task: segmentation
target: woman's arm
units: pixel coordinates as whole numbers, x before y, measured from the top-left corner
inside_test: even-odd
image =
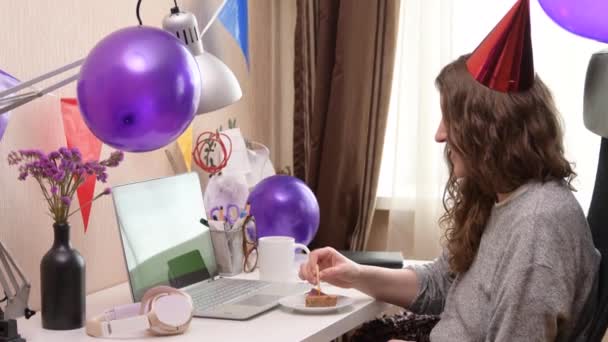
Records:
[[[361,270],[358,279],[354,281],[354,288],[371,296],[379,300],[403,307],[408,307],[413,302],[417,295],[418,291],[418,285],[416,273],[411,269],[390,269],[372,266],[361,266]]]
[[[300,278],[308,281],[312,284],[316,284],[316,268],[318,264],[320,272],[319,277],[321,281],[325,281],[336,286],[347,288],[355,288],[377,299],[400,306],[409,308],[413,311],[420,313],[439,314],[443,309],[446,294],[452,280],[449,274],[449,269],[445,255],[438,258],[434,261],[424,265],[410,267],[396,270],[370,266],[359,265],[348,259],[332,248],[327,247],[313,251],[309,256],[308,262],[300,266]]]

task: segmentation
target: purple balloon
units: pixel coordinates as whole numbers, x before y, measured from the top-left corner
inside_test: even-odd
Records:
[[[16,85],[20,82],[12,76],[8,74],[1,70],[0,71],[0,91],[3,91]],[[10,115],[10,111],[5,113],[0,113],[0,142],[4,134],[8,125]]]
[[[605,16],[608,12],[608,1],[602,0],[539,0],[541,6],[551,19],[568,31],[581,36],[603,42],[608,42],[608,21]]]
[[[119,30],[102,39],[90,52],[81,68],[77,89],[79,106],[85,122],[95,136],[105,143],[120,150],[135,152],[143,152],[158,149],[175,140],[189,125],[193,119],[198,105],[201,89],[201,81],[198,67],[194,58],[182,42],[172,35],[158,28],[139,26]]]
[[[299,243],[308,245],[314,237],[318,229],[320,217],[319,206],[316,197],[304,182],[294,177],[282,175],[277,175],[266,178],[256,185],[248,197],[251,213],[255,219],[259,237],[268,236],[291,236]]]

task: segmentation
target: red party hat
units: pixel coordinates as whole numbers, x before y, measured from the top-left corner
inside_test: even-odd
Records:
[[[466,64],[469,71],[477,81],[492,89],[503,92],[512,92],[528,90],[534,82],[534,73],[530,23],[529,0],[518,0],[517,2],[481,43],[469,57]]]

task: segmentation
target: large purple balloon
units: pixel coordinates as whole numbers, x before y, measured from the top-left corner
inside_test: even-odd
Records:
[[[544,10],[554,21],[565,29],[575,34],[603,42],[608,42],[608,19],[605,17],[608,12],[608,1],[604,0],[538,0]]]
[[[251,206],[251,213],[255,218],[258,231],[258,237],[279,235],[295,237],[296,242],[308,245],[314,237],[318,229],[320,216],[318,203],[315,196],[305,183],[294,177],[282,175],[277,175],[266,178],[256,185],[250,194],[248,200]]]
[[[77,89],[80,108],[85,122],[94,134],[103,142],[118,149],[133,152],[144,152],[161,148],[176,139],[187,128],[194,117],[198,105],[201,89],[201,80],[196,61],[183,43],[169,33],[157,28],[139,26],[122,29],[109,35],[99,42],[90,52],[81,68]]]

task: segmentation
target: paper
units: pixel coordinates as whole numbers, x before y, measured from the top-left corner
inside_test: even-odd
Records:
[[[221,138],[227,148],[232,144],[232,153],[225,168],[221,169],[223,174],[246,174],[252,171],[248,155],[248,152],[244,138],[239,128],[236,128],[219,132],[228,136],[229,140],[222,135]]]

